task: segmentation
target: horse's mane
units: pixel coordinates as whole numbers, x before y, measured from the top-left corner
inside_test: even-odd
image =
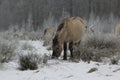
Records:
[[[58,27],[57,31],[59,31],[64,27],[64,23],[62,22]]]
[[[63,28],[65,24],[65,18],[58,27],[57,32],[56,30],[56,34],[53,40],[53,45],[58,43],[59,33]]]
[[[54,39],[53,37],[53,45],[57,44],[58,42],[58,35],[55,35]]]

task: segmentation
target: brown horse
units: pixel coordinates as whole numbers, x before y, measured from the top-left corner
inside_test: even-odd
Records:
[[[44,42],[43,46],[47,46],[51,44],[52,44],[52,39],[54,38],[55,32],[56,31],[55,28],[51,27],[47,28],[44,30],[44,37],[43,35],[44,39]]]
[[[62,51],[62,45],[64,49],[64,53],[63,58],[65,60],[67,60],[67,43],[69,43],[69,49],[71,53],[71,58],[73,58],[73,45],[77,43],[81,43],[80,42],[85,32],[85,26],[82,19],[79,17],[70,17],[72,18],[67,18],[63,20],[62,21],[60,25],[59,25],[55,36],[53,40],[53,49],[52,58],[58,58],[60,55]]]
[[[120,24],[117,24],[115,28],[115,34],[118,36],[120,36]]]

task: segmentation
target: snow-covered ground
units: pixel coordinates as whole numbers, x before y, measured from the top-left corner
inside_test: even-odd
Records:
[[[105,64],[103,63],[92,62],[88,63],[81,61],[78,63],[67,61],[65,61],[60,59],[58,60],[49,60],[47,64],[48,65],[45,65],[41,67],[41,66],[36,70],[29,70],[21,71],[17,69],[18,67],[18,63],[15,61],[14,61],[0,65],[0,80],[120,80],[120,75],[119,77],[120,71],[120,64],[116,65]],[[42,46],[43,42],[41,41],[28,41],[28,43],[32,44],[36,49],[36,51],[40,54],[45,54],[43,53],[51,54],[51,51],[47,51],[45,47]],[[93,67],[97,68],[97,71],[90,73],[87,72],[92,68],[95,68]],[[25,41],[21,42],[22,43]]]

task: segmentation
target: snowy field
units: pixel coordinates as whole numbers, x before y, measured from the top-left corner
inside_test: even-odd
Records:
[[[73,62],[69,61],[65,61],[60,59],[58,60],[49,60],[47,64],[39,67],[37,70],[29,70],[21,71],[18,69],[18,65],[19,66],[17,61],[11,61],[8,63],[3,63],[0,67],[0,80],[120,80],[120,75],[119,77],[120,71],[120,64],[116,65],[112,65],[102,62],[104,63],[91,62],[89,63],[81,61],[78,63]],[[35,47],[37,52],[40,54],[45,54],[43,53],[51,54],[51,51],[46,50],[46,48],[41,45],[43,45],[43,41],[28,41],[28,43],[29,43]],[[97,68],[97,70],[91,73],[88,73],[88,71],[92,68]],[[21,44],[25,42],[23,41],[22,41]]]

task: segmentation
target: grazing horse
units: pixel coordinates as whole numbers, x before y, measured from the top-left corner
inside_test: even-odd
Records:
[[[73,58],[73,45],[76,44],[80,43],[81,40],[85,32],[85,26],[82,19],[79,17],[70,17],[72,18],[67,18],[63,19],[61,23],[58,27],[56,34],[53,40],[53,45],[52,50],[53,48],[52,58],[58,58],[60,55],[62,51],[62,45],[64,49],[64,53],[63,58],[65,60],[67,60],[67,43],[69,43],[69,49],[71,54],[71,58]]]
[[[120,36],[120,24],[117,24],[115,28],[115,34],[118,36]]]
[[[43,35],[45,42],[44,40],[43,46],[47,46],[51,44],[52,44],[52,39],[54,38],[55,32],[56,31],[55,28],[51,27],[47,28],[44,30],[44,37]]]

